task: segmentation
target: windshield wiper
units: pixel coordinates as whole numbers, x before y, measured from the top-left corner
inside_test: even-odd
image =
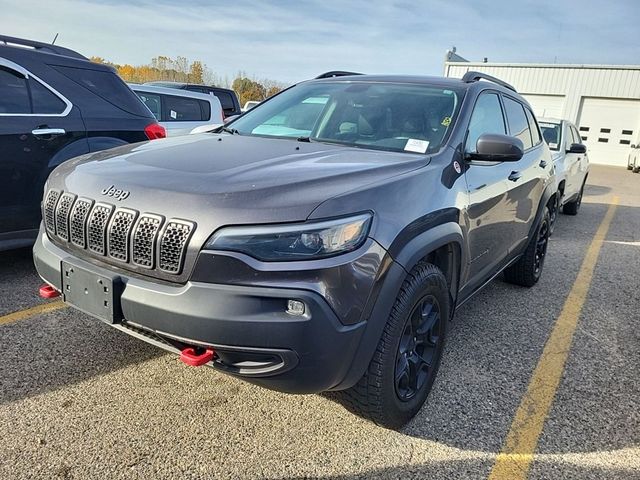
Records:
[[[298,142],[302,142],[311,143],[311,138],[307,136],[300,136],[302,137],[298,137],[297,140]]]
[[[236,129],[225,126],[222,126],[219,131],[220,132],[224,132],[228,133],[232,135],[237,134],[239,135],[240,134],[238,130]]]

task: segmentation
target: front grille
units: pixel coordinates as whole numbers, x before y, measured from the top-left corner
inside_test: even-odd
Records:
[[[111,205],[98,203],[94,207],[89,217],[87,229],[88,245],[88,249],[100,255],[104,255],[106,250],[106,228],[112,211],[114,207]]]
[[[68,227],[69,219],[69,214],[76,196],[69,193],[63,193],[58,202],[55,211],[55,227],[57,236],[65,241],[69,241],[69,231]]]
[[[109,226],[108,235],[108,244],[109,256],[116,259],[124,262],[128,262],[129,242],[130,234],[133,223],[138,213],[133,210],[118,208],[113,216]]]
[[[163,272],[176,275],[180,274],[184,265],[184,258],[189,240],[195,229],[195,223],[179,219],[166,220],[161,215],[145,212],[141,214],[136,210],[119,207],[106,203],[97,203],[91,199],[82,197],[78,198],[74,194],[51,189],[47,194],[44,202],[43,215],[45,226],[50,237],[71,243],[76,247],[87,250],[92,254],[114,260],[119,264],[123,263],[150,270],[157,268]]]
[[[193,223],[177,220],[172,220],[167,223],[160,241],[159,264],[159,268],[164,271],[176,274],[180,273],[181,267],[186,245],[191,234],[193,227]]]
[[[73,244],[82,248],[86,248],[86,224],[93,202],[91,199],[79,198],[75,203],[70,215],[70,240]]]
[[[149,269],[154,267],[154,263],[156,248],[156,241],[158,232],[163,221],[162,217],[150,214],[143,214],[140,218],[134,230],[132,246],[132,262],[137,265]]]
[[[47,195],[44,204],[44,214],[43,214],[46,230],[52,234],[56,233],[55,232],[55,210],[58,200],[60,196],[60,192],[56,190],[50,190]]]

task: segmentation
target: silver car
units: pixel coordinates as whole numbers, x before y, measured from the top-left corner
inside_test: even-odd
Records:
[[[189,134],[193,129],[202,125],[223,125],[222,107],[219,100],[215,96],[191,91],[147,85],[129,84],[131,88],[153,114],[161,125],[165,127],[168,136],[175,136]]]
[[[563,214],[576,215],[579,209],[589,169],[589,162],[585,145],[583,144],[577,128],[571,121],[549,118],[540,118],[539,123],[543,136],[551,151],[556,172],[557,186],[556,204],[550,208],[551,227],[553,231],[558,212],[562,209]]]

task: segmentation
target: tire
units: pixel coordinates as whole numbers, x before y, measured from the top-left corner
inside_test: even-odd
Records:
[[[381,426],[392,429],[399,429],[418,413],[428,396],[439,367],[451,308],[449,291],[445,276],[436,266],[422,261],[408,275],[401,288],[368,369],[358,383],[349,389],[337,393],[342,403],[348,410]]]
[[[549,214],[547,208],[539,225],[530,241],[522,257],[514,264],[505,270],[505,280],[510,283],[527,287],[531,287],[537,283],[541,275],[543,268],[547,250],[549,235]]]
[[[580,207],[583,195],[584,187],[584,182],[577,198],[573,201],[565,203],[563,207],[563,213],[567,215],[577,215]]]
[[[631,172],[634,168],[633,165],[629,164],[627,166],[627,170],[631,170]]]
[[[633,173],[640,173],[640,167],[634,167],[633,169]]]
[[[549,224],[549,236],[551,236],[554,232],[557,219],[561,207],[560,205],[562,193],[559,189],[555,197],[555,203],[552,209],[549,209],[549,217],[550,215]]]

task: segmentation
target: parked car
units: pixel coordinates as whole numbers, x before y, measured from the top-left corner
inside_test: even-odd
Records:
[[[44,182],[54,167],[73,157],[126,144],[164,137],[165,132],[148,110],[110,67],[93,63],[78,53],[62,47],[8,36],[0,36],[0,251],[32,244],[36,237],[40,220],[40,207]]]
[[[224,117],[228,117],[238,115],[242,113],[239,101],[237,95],[233,90],[219,87],[195,84],[165,81],[146,82],[144,85],[160,86],[162,87],[186,90],[207,94],[215,95],[219,100],[223,109]]]
[[[551,225],[551,231],[553,232],[558,212],[562,210],[563,214],[576,215],[580,207],[584,189],[589,171],[589,163],[586,146],[582,142],[577,128],[571,121],[549,118],[540,118],[539,121],[543,136],[551,151],[556,172],[558,193],[556,197],[557,203],[550,209]]]
[[[147,85],[129,84],[130,87],[149,109],[160,123],[166,130],[168,136],[172,136],[188,134],[195,128],[205,125],[214,125],[219,126],[223,124],[223,116],[221,104],[216,96],[194,92]]]
[[[419,411],[431,388],[440,362],[448,324],[454,311],[502,271],[508,282],[531,287],[540,279],[548,245],[549,213],[556,191],[551,155],[528,103],[509,85],[479,72],[469,72],[462,79],[407,76],[348,75],[318,78],[295,85],[215,132],[134,146],[62,164],[49,178],[43,205],[44,221],[33,253],[37,270],[54,291],[62,292],[64,301],[127,333],[175,353],[188,365],[206,365],[262,386],[293,394],[337,390],[351,410],[385,427],[399,428]]]
[[[253,108],[262,102],[258,101],[247,101],[242,109],[242,111],[243,113]]]
[[[635,173],[640,173],[640,145],[632,144],[628,157],[628,162],[627,169],[632,171]]]

